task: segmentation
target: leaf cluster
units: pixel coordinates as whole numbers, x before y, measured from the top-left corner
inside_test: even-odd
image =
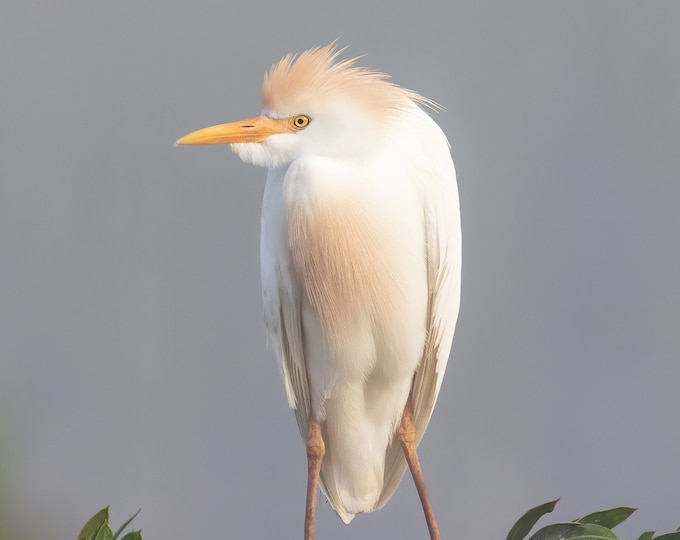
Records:
[[[627,519],[637,509],[628,507],[618,507],[607,510],[595,512],[569,522],[552,524],[539,529],[526,540],[620,540],[612,529]],[[77,540],[117,540],[120,535],[141,510],[136,513],[131,517],[114,533],[109,526],[109,508],[108,506],[91,517],[79,533]],[[559,499],[542,504],[529,510],[513,525],[505,540],[524,540],[542,516],[553,511]],[[648,531],[639,536],[638,540],[680,540],[680,526],[676,531],[656,536],[654,531]],[[142,532],[138,530],[128,533],[119,540],[142,540]]]
[[[141,510],[139,510],[117,529],[114,534],[108,523],[109,519],[109,507],[107,506],[98,512],[88,520],[78,535],[76,540],[117,540],[120,535],[133,519],[138,515]],[[119,540],[142,540],[141,530],[136,530],[128,533]]]
[[[620,540],[618,536],[611,530],[630,516],[637,509],[626,507],[618,507],[607,510],[595,512],[566,523],[558,523],[546,526],[535,532],[528,540]],[[523,540],[531,531],[542,516],[553,511],[559,499],[540,505],[529,510],[514,524],[505,540]],[[656,536],[654,531],[646,531],[637,540],[680,540],[680,526],[677,531]]]

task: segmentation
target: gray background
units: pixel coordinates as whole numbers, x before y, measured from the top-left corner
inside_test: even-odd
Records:
[[[459,178],[465,239],[463,301],[449,372],[420,455],[445,538],[503,539],[514,519],[530,506],[562,496],[555,518],[569,519],[592,510],[625,504],[642,508],[621,533],[630,538],[645,529],[671,530],[680,524],[680,361],[679,149],[680,145],[680,2],[371,2],[85,1],[4,2],[0,12],[0,534],[11,539],[73,538],[87,517],[110,502],[115,526],[141,506],[138,523],[149,540],[192,538],[300,538],[304,502],[305,456],[261,322],[258,259],[259,212],[266,171],[245,165],[223,147],[173,148],[173,140],[195,128],[258,114],[261,74],[283,54],[340,39],[350,55],[368,54],[363,63],[390,73],[396,82],[419,91],[447,107],[435,117],[452,142]],[[409,476],[386,508],[345,527],[324,503],[318,513],[319,538],[424,538],[427,532]]]

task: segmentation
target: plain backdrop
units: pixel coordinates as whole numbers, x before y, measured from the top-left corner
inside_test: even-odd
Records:
[[[259,114],[261,76],[280,56],[338,39],[347,56],[368,55],[360,63],[390,73],[397,83],[420,92],[446,107],[434,116],[450,139],[458,173],[464,232],[463,300],[449,370],[420,454],[444,538],[503,539],[515,519],[531,506],[562,496],[553,521],[620,504],[641,508],[620,530],[628,539],[647,529],[669,531],[680,525],[680,242],[680,3],[613,1],[526,2],[448,1],[343,2],[172,0],[28,0],[0,6],[0,535],[12,540],[73,539],[89,515],[110,503],[114,528],[141,506],[136,523],[148,540],[191,538],[301,538],[306,470],[305,455],[262,324],[259,276],[259,212],[266,171],[243,164],[224,147],[173,148],[174,140],[195,128]],[[408,475],[387,507],[344,526],[326,503],[318,507],[318,537],[325,540],[427,537],[413,482]]]

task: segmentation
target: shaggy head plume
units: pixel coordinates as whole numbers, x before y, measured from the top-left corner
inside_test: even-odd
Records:
[[[291,113],[302,112],[311,101],[320,102],[341,98],[350,99],[372,110],[401,109],[416,104],[432,108],[438,107],[435,103],[413,91],[402,88],[390,81],[387,74],[355,65],[359,57],[338,61],[338,57],[345,49],[336,50],[334,42],[328,45],[307,50],[299,55],[289,54],[273,65],[264,78],[262,89],[262,102],[264,110]]]

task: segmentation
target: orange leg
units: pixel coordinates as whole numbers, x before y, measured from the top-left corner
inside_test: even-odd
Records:
[[[403,413],[400,425],[398,429],[398,435],[407,462],[416,486],[424,512],[431,540],[441,540],[441,538],[427,490],[423,474],[417,454],[416,447],[416,438],[415,427],[413,421],[413,414],[410,395]]]
[[[321,428],[320,423],[316,420],[310,420],[307,441],[308,479],[307,488],[306,509],[304,527],[304,540],[314,540],[315,530],[315,516],[317,496],[317,490],[320,471],[322,460],[325,453],[325,446],[321,432]]]

